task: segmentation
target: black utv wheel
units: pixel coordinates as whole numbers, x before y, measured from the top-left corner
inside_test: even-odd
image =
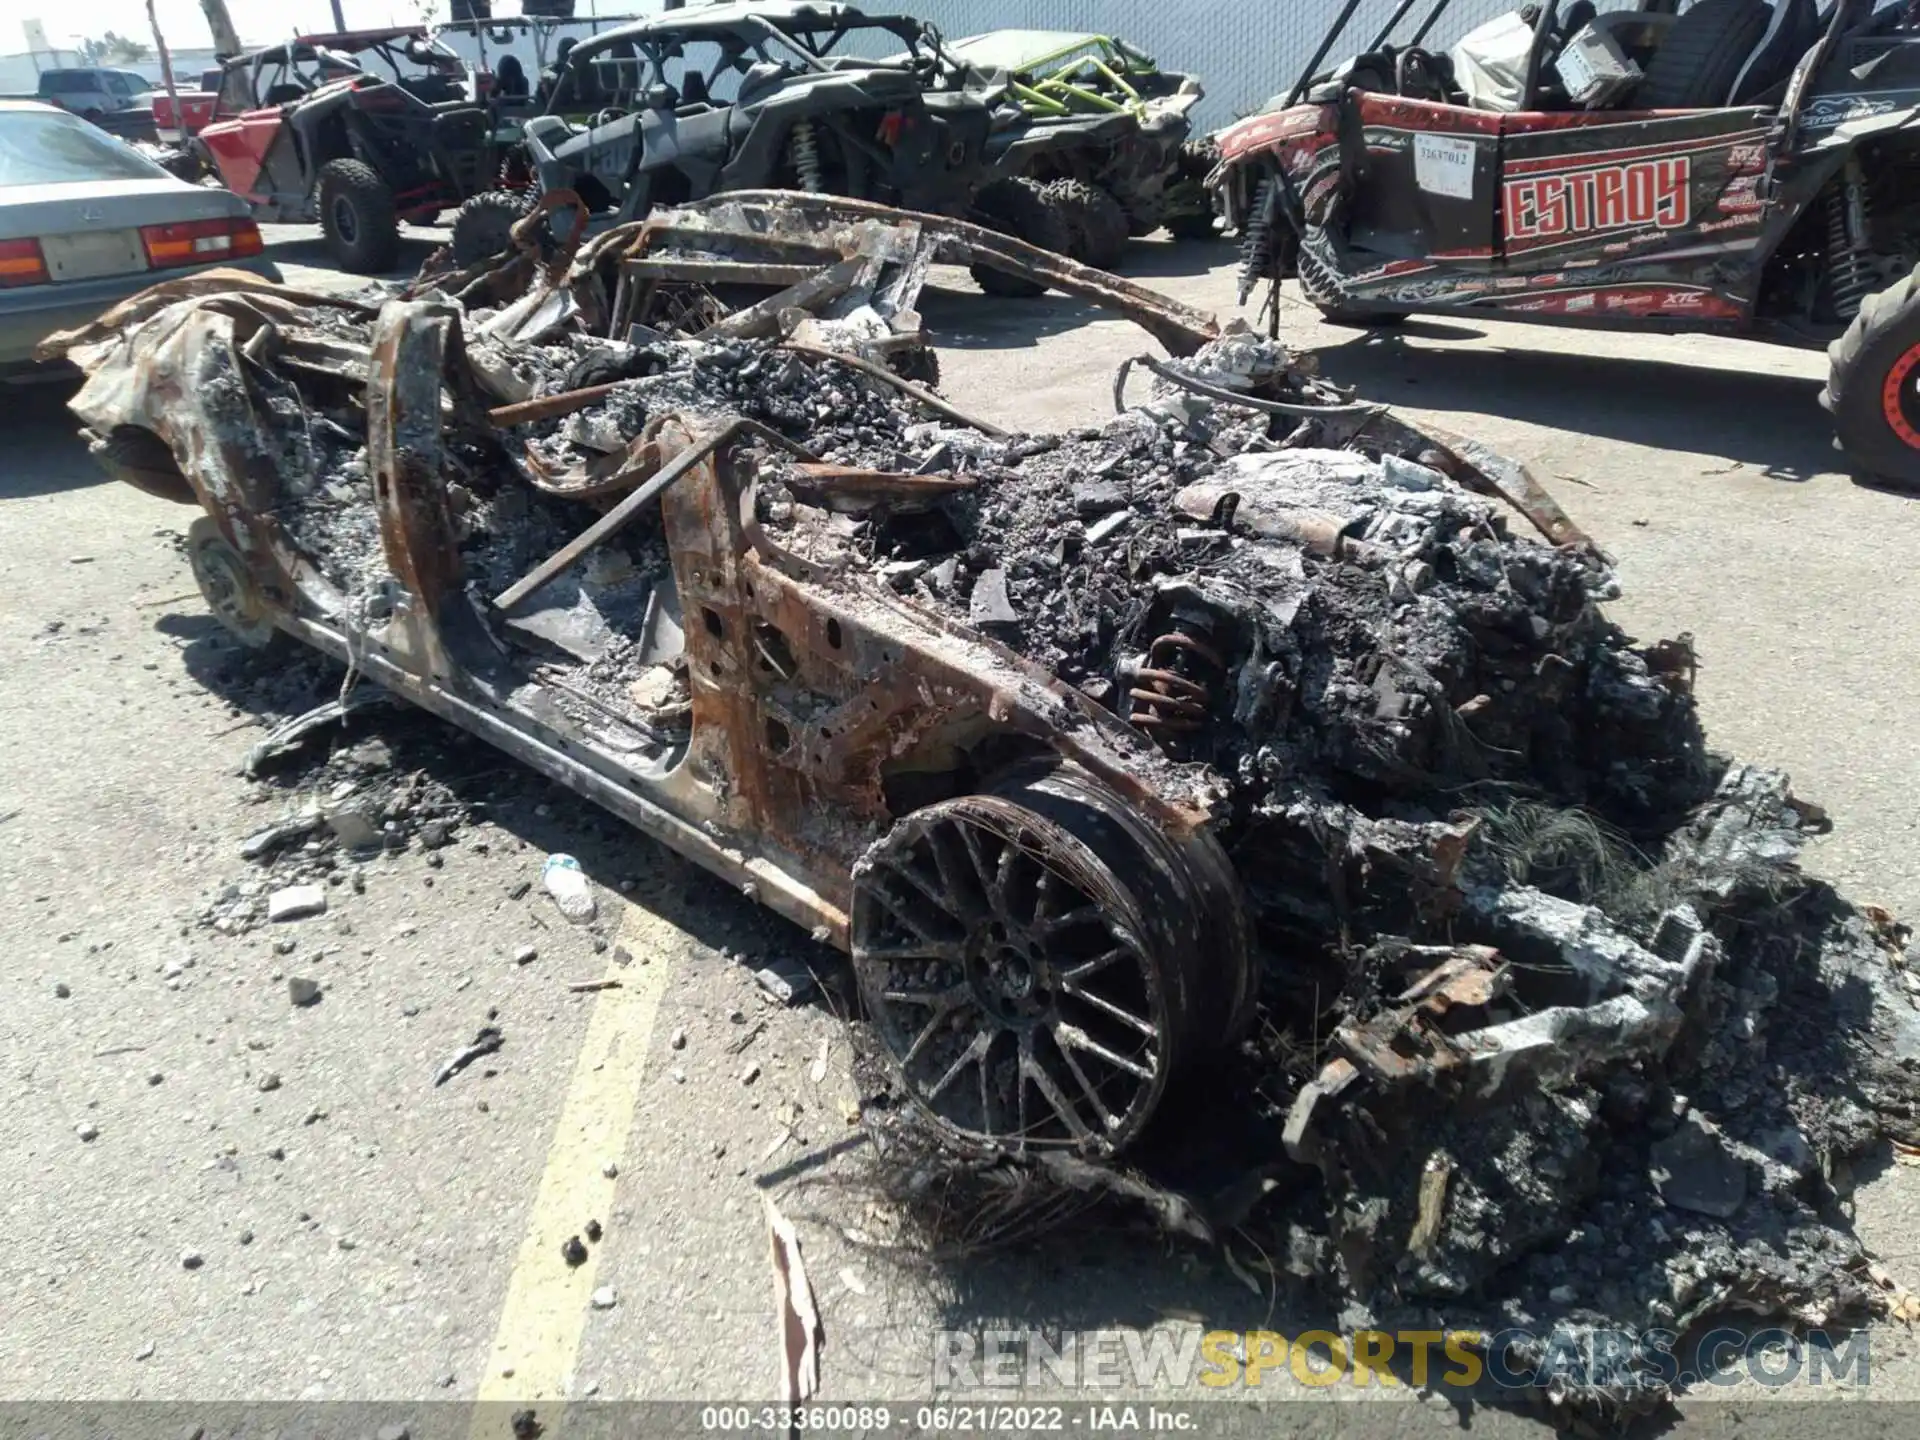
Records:
[[[459,207],[451,226],[451,244],[453,263],[463,269],[505,253],[511,248],[511,228],[529,213],[534,200],[532,191],[494,190],[473,196]]]
[[[1820,403],[1832,415],[1839,447],[1862,478],[1908,490],[1920,490],[1920,269],[1902,281],[1867,298],[1849,330],[1829,347],[1830,375]]]
[[[1163,223],[1170,235],[1179,240],[1205,240],[1217,238],[1215,207],[1205,182],[1220,158],[1218,145],[1209,138],[1184,142],[1179,153],[1175,177],[1167,187],[1163,201]]]
[[[1111,270],[1121,259],[1131,231],[1126,211],[1110,193],[1100,187],[1076,180],[1060,180],[1046,184],[1044,193],[1047,199],[1063,212],[1070,234],[1070,253],[1074,259],[1099,269]]]
[[[982,189],[974,200],[975,218],[982,224],[1053,253],[1071,255],[1072,237],[1063,208],[1050,199],[1041,183],[1024,177],[996,181]],[[969,267],[975,282],[990,295],[1025,298],[1045,293],[1046,285],[981,264]]]
[[[372,167],[356,159],[338,159],[321,166],[318,177],[318,201],[320,222],[332,254],[342,270],[360,274],[376,273],[392,269],[398,256],[398,225],[392,191]]]

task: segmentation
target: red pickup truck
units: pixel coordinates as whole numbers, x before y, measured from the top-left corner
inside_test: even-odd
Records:
[[[164,90],[156,91],[153,100],[154,123],[161,141],[174,144],[182,143],[187,137],[196,134],[219,114],[220,94],[224,72],[221,67],[203,71],[198,90],[177,89],[171,98]]]

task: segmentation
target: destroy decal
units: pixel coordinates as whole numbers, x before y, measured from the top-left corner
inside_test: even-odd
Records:
[[[1506,180],[1503,189],[1505,235],[1508,242],[1544,240],[1631,228],[1656,227],[1669,230],[1685,228],[1691,221],[1691,158],[1684,156]]]

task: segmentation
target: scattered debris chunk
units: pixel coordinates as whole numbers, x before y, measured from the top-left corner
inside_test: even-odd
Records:
[[[790,1006],[807,998],[817,987],[817,983],[809,968],[796,961],[781,960],[753,970],[753,979],[761,990],[780,1004]]]
[[[814,1294],[803,1263],[797,1233],[769,1196],[762,1196],[768,1230],[774,1286],[775,1315],[779,1338],[780,1399],[787,1404],[810,1400],[818,1391],[824,1331]]]
[[[1680,1123],[1672,1135],[1653,1144],[1650,1149],[1655,1187],[1670,1206],[1726,1220],[1739,1213],[1747,1194],[1747,1167],[1728,1150],[1720,1130],[1702,1115],[1690,1112]]]
[[[594,1290],[591,1297],[591,1304],[595,1310],[610,1310],[618,1304],[618,1291],[612,1286],[603,1286]]]
[[[247,776],[257,775],[268,763],[297,749],[310,737],[358,712],[392,702],[391,694],[374,686],[358,686],[343,696],[320,705],[278,726],[250,749],[244,766]]]
[[[504,1033],[496,1026],[488,1025],[480,1029],[471,1043],[448,1060],[436,1073],[434,1081],[435,1086],[441,1086],[479,1059],[499,1051],[504,1045]]]
[[[326,888],[320,885],[297,885],[276,890],[268,896],[267,919],[277,923],[313,917],[326,913],[328,904]]]
[[[586,1246],[577,1234],[568,1237],[561,1247],[562,1258],[571,1269],[584,1264],[590,1256]]]
[[[595,917],[596,905],[591,886],[574,857],[562,853],[548,856],[543,868],[542,883],[564,918],[575,924],[586,924]]]
[[[318,1003],[322,996],[322,988],[319,982],[308,977],[290,976],[287,982],[290,1002],[297,1007],[306,1007]]]
[[[1019,616],[1009,597],[1007,571],[994,568],[983,571],[976,577],[969,603],[969,616],[973,624],[1008,625],[1019,623]]]
[[[296,816],[256,831],[243,842],[240,848],[242,859],[257,860],[286,845],[303,840],[322,823],[318,814]]]

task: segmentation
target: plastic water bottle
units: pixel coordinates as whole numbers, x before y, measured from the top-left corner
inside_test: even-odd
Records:
[[[596,916],[596,904],[590,883],[575,858],[566,854],[553,854],[547,858],[543,871],[543,885],[564,917],[574,924],[586,924]]]

